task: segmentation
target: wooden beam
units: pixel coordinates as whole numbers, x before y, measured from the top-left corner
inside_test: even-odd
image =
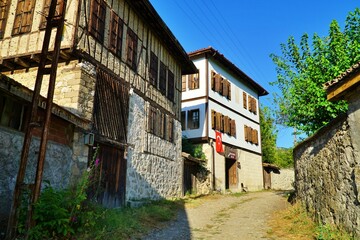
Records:
[[[9,60],[7,60],[1,59],[0,61],[0,65],[2,65],[12,71],[16,68],[15,67],[11,62],[10,64]]]
[[[33,60],[38,63],[40,62],[40,55],[38,54],[31,54],[30,59]]]
[[[30,66],[31,65],[27,62],[26,62],[23,60],[17,57],[17,58],[14,59],[14,62],[22,66],[22,67],[29,68]]]
[[[68,61],[72,58],[71,57],[66,51],[62,50],[60,52],[60,57],[66,61]]]
[[[352,77],[346,80],[342,83],[340,81],[339,86],[336,86],[327,91],[327,100],[331,101],[335,101],[341,99],[341,98],[345,93],[349,89],[357,84],[360,84],[360,72]]]

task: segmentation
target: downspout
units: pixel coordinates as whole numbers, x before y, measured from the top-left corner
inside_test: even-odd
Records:
[[[212,178],[212,187],[213,191],[217,190],[215,188],[215,149],[213,145],[214,145],[213,142],[214,142],[212,138],[211,140],[210,138],[209,143],[212,149],[212,162],[211,166]]]

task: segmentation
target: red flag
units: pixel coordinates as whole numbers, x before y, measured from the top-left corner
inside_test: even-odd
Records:
[[[222,141],[222,137],[221,132],[217,131],[215,131],[216,135],[216,150],[218,153],[222,153],[223,152]]]

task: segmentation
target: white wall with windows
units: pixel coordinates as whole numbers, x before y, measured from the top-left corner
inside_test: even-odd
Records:
[[[209,97],[220,103],[225,105],[237,112],[251,119],[256,122],[259,122],[259,109],[258,96],[257,92],[252,89],[246,85],[239,79],[235,78],[231,73],[227,71],[221,66],[216,63],[216,62],[209,60],[208,80],[209,80],[208,84],[209,88]],[[231,86],[231,99],[228,98],[211,89],[212,83],[212,71],[219,74],[230,82]],[[248,107],[244,109],[244,102],[243,95],[244,91],[248,97],[249,95],[256,100],[256,114],[250,111]]]
[[[182,102],[182,114],[181,112],[182,132],[183,136],[187,137],[188,138],[197,138],[206,137],[206,99],[204,98],[202,99],[196,100],[189,102]]]
[[[198,80],[199,84],[193,88],[191,86],[191,77],[193,76],[187,75],[188,76],[183,76],[182,83],[182,90],[183,88],[182,95],[182,100],[185,100],[195,98],[204,97],[207,95],[206,82],[206,63],[205,59],[200,59],[202,60],[194,60],[193,62],[199,71],[198,75],[197,75],[199,79]]]

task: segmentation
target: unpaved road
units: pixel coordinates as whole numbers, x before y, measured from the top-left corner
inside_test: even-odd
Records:
[[[268,229],[267,223],[273,212],[286,208],[289,205],[281,192],[275,192],[265,191],[261,192],[248,193],[240,196],[228,195],[217,195],[196,200],[194,204],[186,204],[179,214],[176,220],[172,222],[165,228],[152,231],[149,235],[143,238],[145,240],[173,240],[202,239],[206,240],[211,239],[232,240],[230,239],[247,240],[266,239],[266,233]]]

